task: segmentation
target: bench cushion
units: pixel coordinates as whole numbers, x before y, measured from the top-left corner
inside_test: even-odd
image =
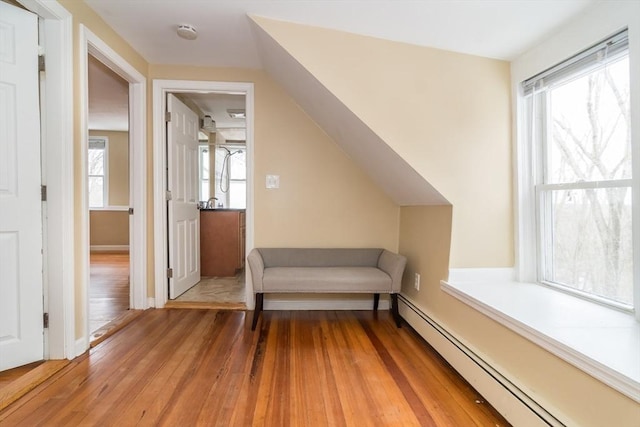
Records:
[[[355,293],[364,292],[370,293],[374,292],[387,293],[392,292],[392,280],[390,276],[378,268],[372,267],[273,267],[264,269],[263,284],[263,292],[301,292],[316,293],[339,292],[351,292]]]
[[[262,257],[265,268],[276,267],[348,267],[352,266],[369,267],[377,267],[379,258],[384,249],[365,248],[263,248],[258,249]]]

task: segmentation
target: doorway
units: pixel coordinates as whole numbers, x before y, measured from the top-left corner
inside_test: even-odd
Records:
[[[242,239],[238,239],[238,243],[242,244],[244,253],[253,246],[253,187],[252,183],[253,169],[253,84],[249,83],[185,81],[154,80],[154,179],[156,186],[154,191],[155,199],[154,204],[156,215],[154,221],[155,234],[158,238],[155,245],[156,278],[155,295],[155,307],[164,307],[168,301],[170,266],[168,245],[169,239],[166,193],[167,189],[167,139],[164,121],[168,94],[172,94],[195,104],[200,103],[204,108],[196,106],[203,114],[203,120],[208,114],[207,122],[217,116],[206,107],[205,99],[232,95],[244,98],[244,119],[246,126],[243,132],[243,141],[232,135],[238,130],[230,130],[225,134],[223,122],[224,114],[229,115],[228,110],[241,110],[242,108],[223,107],[224,113],[216,120],[214,136],[209,135],[200,145],[207,147],[207,156],[217,150],[226,148],[229,152],[228,165],[231,161],[233,150],[238,156],[240,149],[230,150],[228,146],[237,146],[242,145],[246,171],[244,183],[246,202],[245,209],[235,209],[238,220],[245,225],[240,232],[246,236]],[[205,209],[210,207],[213,214],[233,214],[232,202],[230,198],[216,197],[215,192],[215,155],[208,156],[210,175],[206,181],[199,175],[201,191],[203,186],[209,186],[209,199],[196,201]],[[246,307],[252,308],[253,302],[250,277],[242,276],[246,285],[242,291]],[[224,178],[223,187],[231,181],[229,176],[229,182]],[[199,152],[204,155],[204,149]]]
[[[89,211],[89,260],[90,280],[88,289],[89,301],[89,329],[92,338],[103,336],[111,323],[123,317],[130,308],[130,259],[129,252],[130,238],[129,204],[130,200],[129,181],[130,160],[129,155],[129,83],[93,56],[88,55],[88,125],[87,180]]]
[[[179,303],[211,303],[218,307],[245,308],[245,279],[244,252],[246,236],[246,160],[247,156],[246,133],[246,104],[245,95],[230,93],[183,93],[177,95],[199,115],[201,124],[199,135],[197,180],[200,223],[200,282],[172,301]]]
[[[80,63],[81,67],[80,80],[82,110],[81,119],[81,128],[85,130],[81,136],[80,151],[88,154],[90,145],[89,126],[89,62],[92,57],[124,81],[128,95],[128,134],[126,139],[128,146],[128,172],[129,194],[123,198],[120,194],[118,204],[122,203],[117,211],[126,218],[119,221],[128,222],[129,254],[130,259],[128,271],[129,281],[129,308],[134,309],[145,309],[148,305],[146,287],[146,159],[146,78],[87,28],[81,24],[80,29],[81,44],[84,48],[81,53]],[[85,314],[85,334],[81,347],[88,348],[91,334],[90,317],[90,252],[89,179],[89,166],[88,156],[82,156],[80,173],[82,177],[80,195],[82,209],[80,217],[82,239],[87,243],[80,248],[82,279],[82,289],[85,296],[84,308]]]

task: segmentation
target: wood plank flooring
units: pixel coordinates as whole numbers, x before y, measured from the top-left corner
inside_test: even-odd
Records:
[[[129,252],[91,252],[90,257],[89,313],[90,332],[94,332],[121,315],[129,309]]]
[[[53,360],[37,362],[7,371],[0,372],[0,410],[4,409],[55,374],[57,372],[70,363],[66,360]]]
[[[250,332],[250,312],[186,309],[152,309],[145,312],[122,330],[71,363],[51,378],[0,413],[0,426],[141,425],[200,426],[508,426],[507,422],[492,408],[423,341],[407,325],[398,330],[387,312],[355,311],[265,311],[257,331]]]

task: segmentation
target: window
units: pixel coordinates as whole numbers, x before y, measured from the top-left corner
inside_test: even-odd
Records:
[[[528,138],[532,155],[532,192],[535,196],[538,281],[554,286],[616,306],[632,309],[634,297],[632,230],[632,177],[629,54],[626,30],[524,82]]]
[[[242,209],[246,209],[246,147],[243,145],[218,145],[216,148],[216,187],[215,191],[217,199],[216,203],[221,204],[224,208]]]
[[[208,145],[199,145],[199,184],[200,196],[199,200],[204,201],[208,201],[210,197],[210,154],[210,149]]]
[[[108,139],[105,137],[90,137],[88,147],[88,182],[89,208],[103,208],[108,206],[108,149]]]

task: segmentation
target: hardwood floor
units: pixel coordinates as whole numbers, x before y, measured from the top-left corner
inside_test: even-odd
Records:
[[[90,257],[89,313],[90,332],[94,332],[125,313],[129,308],[129,252],[91,252]]]
[[[265,311],[256,332],[250,332],[250,316],[241,311],[154,309],[145,312],[125,328],[67,366],[41,385],[0,413],[0,426],[76,425],[267,426],[508,426],[507,422],[498,414],[422,340],[407,325],[398,330],[387,312],[356,311]]]

